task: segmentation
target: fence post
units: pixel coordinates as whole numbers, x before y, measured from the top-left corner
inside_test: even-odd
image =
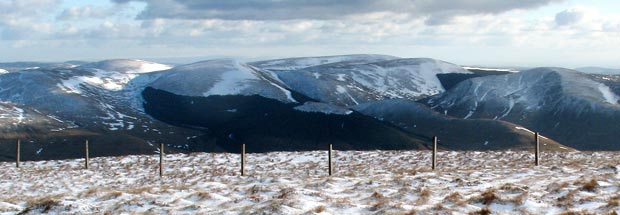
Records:
[[[535,166],[539,166],[540,162],[540,148],[539,137],[539,133],[537,132],[535,132]]]
[[[245,169],[244,171],[245,163],[245,155],[246,149],[245,144],[242,144],[241,159],[241,171],[240,169],[241,176],[245,176]]]
[[[159,156],[160,154],[159,170],[159,176],[162,177],[163,175],[163,166],[164,150],[164,144],[162,143],[160,143],[160,151]]]
[[[21,142],[20,144],[20,139],[18,139],[16,143],[16,168],[19,168],[20,166],[20,148]]]
[[[332,144],[329,144],[328,159],[328,169],[329,167],[328,172],[329,176],[333,175],[332,174],[333,169],[332,164],[332,160],[333,148]]]
[[[87,140],[85,140],[85,169],[89,169],[89,141]]]
[[[432,170],[435,170],[437,162],[437,155],[436,157],[437,151],[437,136],[435,136],[433,137],[433,141],[432,158]]]

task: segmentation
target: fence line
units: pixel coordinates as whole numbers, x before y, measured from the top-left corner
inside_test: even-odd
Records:
[[[431,169],[434,170],[437,168],[438,136],[433,136],[431,150],[432,154],[431,161]],[[534,132],[534,142],[535,146],[534,155],[534,162],[535,166],[539,166],[541,158],[540,155],[540,143],[539,138],[540,136],[538,132]],[[240,176],[246,176],[245,170],[246,164],[246,144],[241,144],[240,165]],[[159,176],[162,177],[164,176],[164,159],[165,151],[164,144],[160,142],[159,149]],[[331,176],[334,174],[333,156],[333,144],[329,144],[328,153],[328,175]],[[89,169],[90,165],[89,158],[90,160],[89,151],[89,140],[85,140],[84,145],[84,156],[85,160],[84,167],[85,169]],[[21,158],[21,140],[17,138],[16,145],[16,168],[20,168]]]
[[[16,146],[16,168],[19,168],[20,166],[20,148],[21,142],[20,144],[20,139],[17,139]]]
[[[159,156],[160,156],[159,163],[159,176],[162,177],[164,172],[163,160],[164,158],[164,144],[162,143],[160,143],[160,147]]]
[[[245,153],[246,151],[245,144],[242,144],[241,161],[241,168],[240,172],[241,176],[245,176]]]
[[[85,169],[89,169],[89,144],[88,140],[85,140]]]

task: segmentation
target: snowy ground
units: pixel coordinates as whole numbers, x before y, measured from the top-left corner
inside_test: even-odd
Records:
[[[438,170],[429,170],[430,151],[373,151],[369,152],[335,151],[335,176],[327,177],[327,151],[255,154],[247,154],[246,177],[239,176],[239,154],[206,153],[166,155],[165,176],[160,179],[158,175],[158,155],[95,158],[91,160],[91,170],[83,170],[83,160],[70,160],[23,162],[21,169],[16,169],[13,163],[0,163],[0,214],[37,214],[44,213],[67,214],[316,214],[453,214],[483,213],[488,209],[494,214],[560,214],[566,212],[601,214],[620,212],[620,152],[606,152],[544,153],[540,167],[533,167],[533,154],[522,152],[439,152]]]

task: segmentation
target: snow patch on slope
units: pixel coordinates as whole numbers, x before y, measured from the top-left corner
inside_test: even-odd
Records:
[[[281,85],[280,80],[268,73],[234,60],[225,59],[198,62],[193,64],[180,66],[154,75],[159,76],[151,83],[147,86],[166,91],[179,95],[192,96],[233,95],[257,95],[285,102],[296,102],[292,96],[291,92]]]
[[[449,73],[472,73],[456,65],[431,59],[397,59],[363,64],[359,63],[338,63],[322,65],[291,71],[276,72],[288,87],[309,97],[323,102],[347,106],[372,101],[382,100],[388,98],[403,98],[415,100],[440,93],[445,91],[436,74]]]
[[[227,71],[221,74],[219,78],[220,81],[215,83],[207,92],[203,93],[203,96],[218,95],[231,95],[240,94],[243,90],[247,88],[251,82],[260,80],[257,76],[250,72],[248,72],[247,68],[243,67],[237,62],[235,62],[234,67]]]
[[[599,83],[598,88],[606,102],[616,105],[618,104],[619,96],[612,92],[610,88],[604,84],[603,83]]]
[[[463,66],[461,67],[467,70],[473,70],[490,71],[507,72],[512,72],[514,73],[519,72],[521,71],[509,68],[495,68],[481,67],[477,67]]]
[[[83,94],[82,87],[88,85],[111,91],[121,91],[129,82],[140,74],[169,69],[172,66],[139,60],[108,60],[82,66],[80,68],[87,70],[90,74],[88,75],[78,75],[62,81],[62,82],[59,86],[64,92],[68,93]]]
[[[302,105],[294,107],[295,111],[296,110],[307,112],[318,112],[328,114],[347,115],[352,113],[353,111],[350,110],[339,106],[323,103],[313,102],[306,102]]]

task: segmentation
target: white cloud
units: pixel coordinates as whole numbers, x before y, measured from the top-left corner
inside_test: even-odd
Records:
[[[116,10],[96,7],[90,5],[86,6],[76,6],[64,9],[62,13],[56,17],[60,20],[77,20],[86,19],[101,18],[105,18],[110,16],[114,14]]]
[[[540,7],[553,2],[559,2],[563,0],[529,0],[515,1],[479,0],[475,1],[467,0],[386,0],[382,1],[368,0],[316,0],[312,1],[304,0],[282,0],[274,1],[252,0],[212,0],[208,1],[194,0],[134,0],[148,3],[146,8],[138,17],[142,19],[164,18],[171,19],[214,19],[237,20],[276,20],[309,19],[321,20],[340,19],[347,16],[381,12],[403,13],[415,16],[428,17],[427,23],[435,25],[449,22],[455,16],[481,14],[496,14],[518,9],[528,9]],[[133,0],[114,0],[120,3],[126,3]]]
[[[581,8],[570,8],[572,9],[568,9],[556,14],[555,19],[556,24],[560,26],[572,25],[580,22],[584,17],[586,12]]]
[[[562,66],[554,63],[586,61],[591,62],[616,62],[614,51],[620,48],[620,20],[617,14],[603,14],[594,8],[577,6],[527,18],[529,10],[512,10],[526,6],[499,2],[482,9],[456,1],[449,7],[443,7],[447,1],[419,4],[417,10],[427,11],[422,14],[413,14],[401,11],[389,5],[390,10],[358,9],[343,12],[333,19],[237,19],[176,17],[170,18],[154,16],[148,19],[133,19],[143,10],[131,10],[126,8],[136,7],[135,3],[57,8],[56,1],[42,0],[28,7],[18,1],[5,2],[0,0],[0,12],[10,7],[16,8],[8,13],[0,13],[0,25],[1,36],[0,47],[7,51],[0,53],[0,58],[5,59],[16,56],[41,56],[82,58],[87,55],[95,58],[141,57],[155,55],[166,57],[177,55],[229,55],[241,57],[296,56],[320,54],[379,53],[408,57],[434,57],[458,63],[481,62],[491,62],[495,64],[531,65],[547,62],[551,65]],[[84,51],[70,56],[67,46]],[[149,2],[150,7],[163,4],[163,0]],[[173,7],[184,6],[171,0],[167,0]],[[60,51],[67,55],[57,55]],[[145,11],[153,10],[146,6]],[[386,4],[400,2],[396,0]],[[51,14],[44,11],[56,11]]]

